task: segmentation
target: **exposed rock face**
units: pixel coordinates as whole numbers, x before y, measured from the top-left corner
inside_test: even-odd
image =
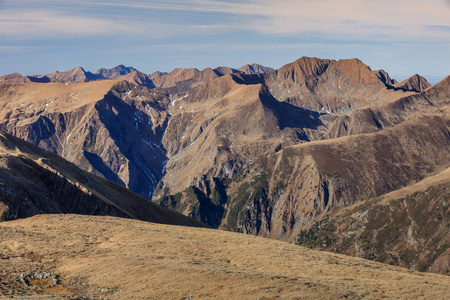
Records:
[[[415,182],[448,165],[450,158],[450,143],[448,105],[450,97],[448,79],[419,94],[392,88],[374,72],[357,60],[331,61],[312,58],[304,58],[266,75],[233,75],[221,78],[199,88],[173,97],[172,116],[163,140],[168,153],[167,173],[160,184],[155,196],[160,203],[206,222],[212,226],[292,241],[300,231],[308,228],[335,207],[343,207],[384,194]],[[290,91],[296,91],[305,97],[285,95]],[[309,110],[303,107],[303,101],[308,104]],[[278,91],[269,87],[280,86]]]
[[[131,67],[126,67],[123,65],[119,65],[115,67],[110,69],[101,68],[94,74],[104,79],[114,79],[133,72],[137,71],[135,68]]]
[[[161,223],[195,226],[203,226],[202,224],[172,211],[159,206],[118,185],[82,170],[54,154],[41,149],[31,144],[0,131],[0,221],[29,217],[37,214],[50,213],[72,213],[92,215],[106,215],[137,219]]]
[[[254,63],[252,64],[248,64],[241,67],[238,70],[246,74],[261,74],[271,72],[275,70],[267,66],[266,68],[265,66],[258,64]]]
[[[401,92],[396,93],[386,88],[385,79],[381,80],[379,77],[379,71],[373,71],[366,65],[357,59],[342,60],[336,61],[304,57],[292,63],[284,66],[275,72],[269,73],[264,76],[265,83],[269,88],[273,96],[280,101],[284,101],[299,107],[311,110],[331,113],[335,114],[344,113],[356,108],[365,106],[375,101],[380,102],[403,96]]]
[[[28,76],[22,76],[21,74],[17,73],[14,73],[6,75],[0,76],[0,84],[22,84],[34,82],[41,82],[43,83],[51,81],[48,78],[44,76],[40,77]]]
[[[161,145],[162,136],[167,124],[168,116],[164,108],[168,100],[165,96],[126,82],[100,81],[76,85],[52,84],[39,84],[27,86],[3,86],[0,93],[2,109],[0,128],[17,136],[58,154],[86,170],[128,187],[145,197],[151,198],[151,194],[162,175],[165,162],[165,151]]]
[[[167,173],[170,177],[165,186],[172,192],[176,193],[191,185],[198,183],[201,178],[226,177],[232,177],[245,165],[259,156],[273,152],[282,147],[308,141],[312,135],[317,133],[317,128],[323,125],[319,118],[319,113],[303,110],[289,104],[277,101],[262,84],[246,85],[237,83],[235,77],[228,75],[199,88],[172,98],[171,112],[173,115],[170,120],[162,142],[170,158],[166,167]]]
[[[394,84],[393,86],[401,89],[410,91],[421,92],[430,87],[431,85],[426,79],[421,76],[417,74],[416,74],[401,82]]]
[[[90,72],[85,71],[82,67],[79,66],[69,71],[64,72],[60,72],[56,71],[45,75],[45,77],[49,78],[49,80],[53,82],[68,83],[74,83],[85,82],[95,80],[99,77],[95,75]]]
[[[156,71],[151,74],[149,76],[151,79],[157,77],[167,74],[167,72]]]
[[[377,70],[375,74],[377,75],[379,79],[387,85],[391,85],[391,86],[397,83],[398,82],[394,79],[391,79],[389,75],[386,71],[382,70]]]
[[[154,88],[155,86],[150,78],[145,74],[141,72],[137,71],[133,71],[133,72],[127,74],[120,77],[120,79],[124,80],[137,85],[141,86],[145,86],[150,88]]]
[[[235,73],[235,70],[229,68],[221,67],[216,69],[207,68],[201,71],[195,68],[184,69],[178,68],[174,69],[172,72],[155,77],[152,79],[155,86],[159,88],[163,88],[171,94],[181,93],[195,88],[227,74]]]
[[[264,73],[274,70],[257,64],[255,64],[242,66],[239,70],[227,67],[219,67],[214,69],[208,68],[201,71],[194,68],[184,69],[178,68],[169,73],[154,73],[150,76],[155,86],[159,88],[163,88],[171,94],[182,93],[193,89],[225,75],[232,74],[253,74]]]
[[[356,59],[339,61],[322,60],[315,58],[302,58],[295,62],[289,64],[274,72],[263,75],[243,75],[237,74],[225,76],[197,89],[173,96],[171,109],[172,117],[165,134],[163,142],[170,158],[167,167],[171,180],[164,180],[165,188],[176,194],[191,185],[195,185],[205,176],[210,180],[214,177],[233,177],[240,168],[260,156],[269,154],[288,146],[305,142],[357,134],[374,132],[394,126],[414,116],[425,106],[425,110],[430,110],[428,100],[415,101],[406,99],[401,103],[396,102],[400,97],[414,93],[391,89],[370,68]],[[412,107],[406,112],[396,107],[405,107]],[[408,100],[414,104],[407,105]]]
[[[417,76],[406,82],[398,84],[383,70],[374,71],[357,59],[338,61],[304,57],[275,71],[261,74],[247,74],[225,67],[200,71],[196,69],[177,69],[167,74],[155,74],[152,78],[135,71],[122,76],[131,82],[101,81],[69,85],[45,84],[5,85],[0,88],[0,128],[59,154],[88,170],[128,187],[144,196],[215,227],[291,241],[332,211],[371,199],[412,184],[447,167],[450,160],[449,108],[450,96],[450,76],[430,88]],[[141,87],[153,83],[155,88]]]
[[[448,232],[448,221],[450,217],[448,202],[450,198],[450,168],[445,171],[420,183],[369,201],[345,211],[338,211],[336,215],[332,215],[317,223],[308,230],[302,231],[296,239],[297,244],[314,248],[319,247],[326,250],[374,260],[393,265],[397,265],[420,271],[427,271],[445,274],[450,273],[450,236]]]

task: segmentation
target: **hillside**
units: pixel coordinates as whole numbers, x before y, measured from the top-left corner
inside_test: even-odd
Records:
[[[399,90],[388,87],[379,77],[379,71],[374,72],[357,60],[333,61],[303,58],[274,72],[255,76],[227,75],[197,89],[172,97],[171,116],[162,142],[168,153],[167,171],[153,197],[160,203],[208,223],[212,226],[289,240],[293,239],[292,231],[297,232],[311,226],[331,208],[344,206],[392,191],[413,183],[448,166],[449,157],[448,101],[450,97],[446,80],[420,93]],[[309,91],[311,97],[306,99],[312,109],[298,108],[300,98],[277,99],[280,95],[268,86],[274,78]],[[326,94],[327,86],[333,86],[333,80],[339,82],[338,73],[346,87],[341,99],[323,112],[323,103],[319,105],[313,99],[331,99],[331,93]],[[347,92],[351,105],[347,108],[344,100]],[[286,164],[278,167],[281,160]],[[241,176],[248,173],[252,176]]]
[[[19,85],[0,85],[0,129],[26,140],[42,148],[53,152],[78,165],[83,169],[127,187],[145,197],[150,198],[153,191],[162,175],[162,171],[166,160],[165,151],[160,145],[168,119],[168,115],[164,108],[170,100],[165,95],[123,81],[105,80],[69,85],[58,83]]]
[[[427,178],[414,185],[392,192],[358,205],[342,210],[331,211],[329,216],[316,224],[306,231],[302,231],[296,239],[296,244],[360,257],[409,268],[414,270],[434,272],[448,275],[450,271],[450,235],[448,229],[450,214],[447,202],[450,198],[450,167],[438,174]]]
[[[227,232],[204,229],[163,225],[109,217],[69,215],[42,215],[26,219],[0,223],[1,238],[0,245],[0,295],[36,299],[52,297],[59,299],[87,298],[92,299],[259,299],[295,299],[299,298],[316,299],[380,299],[446,299],[450,285],[449,278],[441,275],[420,273],[361,259],[326,252],[316,251],[283,242]],[[30,274],[34,272],[49,272],[60,277],[57,287],[41,290],[26,289],[20,282],[13,282],[23,274]]]
[[[111,79],[77,83],[30,83],[0,85],[0,129],[60,155],[84,169],[129,188],[140,195],[216,228],[242,232],[291,242],[330,214],[414,184],[450,167],[450,76],[431,87],[422,76],[416,75],[399,84],[383,70],[373,70],[358,59],[333,60],[303,57],[276,70],[267,72],[262,67],[252,66],[263,73],[249,74],[226,67],[199,69],[176,69],[169,73],[156,73],[150,76],[122,66],[99,72],[105,76],[121,76],[116,80]],[[433,244],[431,237],[426,236],[423,245]],[[419,249],[412,249],[412,255],[421,255]],[[248,65],[243,71],[253,73]]]
[[[195,226],[204,226],[204,225],[172,211],[159,206],[116,184],[82,170],[58,156],[8,134],[0,132],[0,220],[11,220],[29,217],[37,214],[50,213],[74,213],[92,215],[106,215],[117,216],[161,223]]]

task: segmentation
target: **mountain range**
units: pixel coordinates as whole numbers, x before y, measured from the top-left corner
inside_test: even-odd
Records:
[[[0,77],[0,129],[8,133],[61,156],[84,170],[128,188],[146,198],[215,228],[262,236],[366,258],[419,270],[447,274],[449,270],[450,237],[445,229],[449,222],[447,169],[450,165],[450,76],[432,86],[422,77],[416,74],[401,82],[394,81],[385,70],[373,70],[358,59],[334,60],[303,57],[276,70],[257,65],[247,65],[240,68],[175,69],[169,73],[155,72],[149,76],[130,67],[120,66],[91,73],[79,67],[67,72],[55,72],[41,76],[7,75]],[[420,224],[426,224],[434,234],[422,230]],[[404,191],[401,197],[391,195],[395,191]],[[394,250],[385,246],[387,241],[396,246]],[[428,178],[431,185],[419,184]],[[428,190],[437,196],[429,199]]]

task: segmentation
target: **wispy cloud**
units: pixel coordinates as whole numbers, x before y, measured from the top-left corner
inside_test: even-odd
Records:
[[[293,35],[306,34],[321,35],[325,37],[333,36],[366,39],[406,39],[414,37],[429,39],[443,38],[445,33],[437,34],[430,36],[426,29],[427,24],[440,24],[440,26],[450,26],[448,1],[438,0],[430,0],[426,2],[419,0],[399,0],[394,2],[385,0],[376,1],[346,0],[324,0],[320,1],[302,0],[251,0],[235,1],[201,0],[186,1],[174,0],[161,2],[150,0],[127,3],[115,0],[107,1],[77,1],[78,4],[90,6],[103,6],[147,10],[214,13],[240,16],[239,21],[240,30],[248,30],[262,34],[271,35]]]
[[[202,34],[227,30],[233,25],[213,24],[197,25],[187,24],[169,24],[162,22],[142,20],[134,20],[131,16],[119,18],[104,16],[67,14],[69,13],[57,10],[50,11],[42,10],[16,9],[0,11],[0,36],[18,40],[29,39],[34,40],[38,39],[61,38],[65,39],[76,38],[89,38],[103,36],[122,36],[123,38],[132,37],[160,38],[183,34]]]
[[[15,53],[21,51],[33,49],[37,49],[39,47],[23,46],[0,46],[0,52],[13,52]]]
[[[250,0],[236,1],[214,0],[194,0],[190,1],[172,0],[167,1],[145,0],[130,1],[109,0],[70,1],[66,0],[42,0],[40,9],[20,9],[0,10],[0,35],[12,38],[90,37],[110,35],[145,36],[149,38],[156,38],[186,35],[200,35],[205,33],[244,32],[269,36],[314,37],[324,39],[371,40],[404,40],[413,39],[436,40],[450,38],[449,32],[445,28],[450,26],[450,9],[446,0],[430,0],[425,2],[421,0],[374,1],[362,0],[323,0],[319,1],[303,0]],[[194,14],[209,14],[214,13],[220,17],[201,23]],[[161,12],[154,18],[135,18],[133,12]],[[178,20],[166,20],[172,11],[187,17]],[[235,17],[235,22],[225,22],[219,15]],[[36,1],[20,0],[32,4]],[[107,8],[109,13],[102,13]]]
[[[24,38],[34,39],[54,37],[76,37],[106,35],[121,33],[139,33],[139,30],[132,25],[128,24],[123,24],[105,19],[80,16],[73,16],[57,11],[44,11],[40,10],[36,11],[24,10],[4,10],[0,12],[0,35],[6,37],[19,39]]]

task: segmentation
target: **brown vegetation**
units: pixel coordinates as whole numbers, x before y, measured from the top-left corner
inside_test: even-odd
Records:
[[[0,223],[1,236],[0,247],[0,295],[24,296],[28,298],[53,296],[57,298],[86,297],[93,299],[204,299],[256,299],[260,297],[267,299],[362,299],[394,298],[399,299],[446,299],[450,285],[449,277],[433,274],[424,274],[361,259],[313,250],[278,241],[228,232],[155,224],[109,217],[66,215],[43,215],[27,219]],[[14,281],[23,273],[30,273],[43,270],[59,275],[60,283],[54,288],[40,291],[27,289]]]

